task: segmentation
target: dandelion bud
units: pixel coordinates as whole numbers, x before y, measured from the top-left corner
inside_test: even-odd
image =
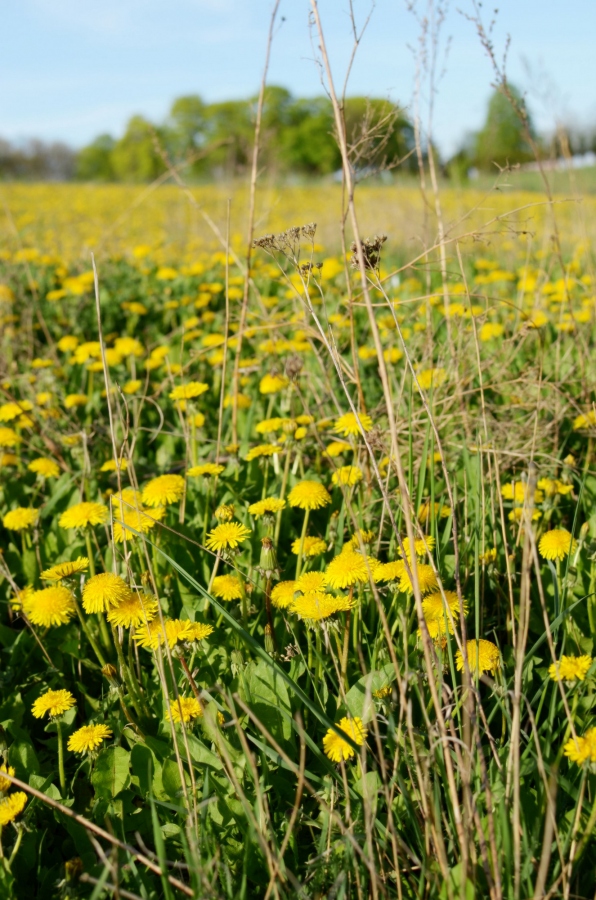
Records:
[[[292,419],[288,419],[283,422],[282,429],[286,434],[292,434],[296,431],[297,427],[297,422]]]
[[[590,526],[588,522],[584,522],[580,529],[579,535],[579,539],[581,543],[585,542],[586,538],[587,538]]]
[[[82,860],[79,857],[75,857],[65,862],[65,875],[67,881],[77,881],[82,873],[84,868]]]
[[[232,674],[235,677],[244,667],[244,660],[241,652],[237,650],[233,650],[231,653],[231,666],[230,666]]]
[[[109,683],[112,688],[118,689],[120,685],[120,681],[117,670],[113,665],[108,663],[101,669],[102,673]]]
[[[220,522],[230,522],[234,517],[235,509],[233,504],[222,504],[216,508],[214,515],[216,519]]]
[[[262,546],[259,567],[260,570],[266,579],[270,579],[277,569],[277,561],[275,549],[272,541],[270,537],[267,536],[262,539]]]
[[[269,624],[266,624],[264,630],[264,637],[265,649],[268,654],[272,656],[275,652],[275,648],[271,628]]]

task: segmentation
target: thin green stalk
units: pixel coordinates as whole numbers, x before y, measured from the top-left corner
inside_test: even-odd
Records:
[[[141,705],[142,701],[136,689],[131,673],[124,657],[116,629],[112,624],[112,634],[113,642],[115,646],[122,677],[128,689],[131,701],[136,713],[139,718],[142,714]]]
[[[303,553],[304,543],[308,525],[310,510],[306,509],[302,528],[299,547],[299,551],[297,556],[296,571],[295,579],[297,580],[300,575]]]
[[[74,602],[78,617],[84,632],[102,668],[106,665],[106,661],[94,637],[91,632],[85,619],[82,613],[79,605],[75,597]]]
[[[66,787],[66,783],[64,765],[64,752],[62,728],[62,723],[58,720],[56,721],[57,729],[58,753],[58,758],[59,780],[61,793],[64,798],[65,795]]]
[[[89,528],[85,528],[84,533],[87,552],[88,557],[89,561],[89,573],[90,577],[94,577],[96,573],[94,560],[94,556],[91,543],[91,538]]]

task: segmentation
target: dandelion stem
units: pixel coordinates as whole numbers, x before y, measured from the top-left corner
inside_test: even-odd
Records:
[[[343,647],[341,669],[341,677],[347,689],[347,676],[348,656],[351,619],[351,608],[346,613]],[[349,595],[350,603],[353,599],[353,585],[351,585],[349,591]]]
[[[94,638],[82,613],[78,603],[75,598],[74,602],[79,619],[84,632],[102,668],[106,665],[105,659],[97,643]]]
[[[58,753],[58,761],[59,777],[60,789],[63,797],[65,796],[66,784],[64,765],[64,749],[63,744],[62,723],[58,720],[56,721],[57,729]]]
[[[89,576],[94,577],[96,573],[95,568],[94,557],[91,543],[91,539],[90,535],[89,528],[85,528],[84,534],[88,558],[89,560]]]
[[[8,864],[9,870],[13,861],[16,856],[20,846],[24,832],[23,826],[19,826],[16,840],[14,845],[9,859]]]
[[[296,571],[295,579],[297,580],[300,575],[303,554],[303,550],[308,524],[310,510],[306,509],[302,528],[299,547],[299,551],[297,556]]]
[[[139,718],[142,714],[140,707],[141,702],[128,666],[125,659],[115,626],[112,624],[112,637],[115,646],[122,677],[128,689],[131,701],[136,713]]]

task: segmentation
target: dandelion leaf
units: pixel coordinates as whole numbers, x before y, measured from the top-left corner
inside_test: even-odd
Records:
[[[129,781],[130,758],[131,754],[122,747],[111,747],[104,750],[99,754],[94,772],[91,779],[97,796],[102,799],[114,799]]]

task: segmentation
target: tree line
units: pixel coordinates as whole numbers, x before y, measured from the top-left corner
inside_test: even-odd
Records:
[[[194,94],[175,99],[163,123],[154,123],[139,114],[131,117],[120,139],[104,133],[77,152],[61,142],[45,143],[36,139],[19,146],[0,139],[0,178],[27,180],[77,180],[89,182],[150,182],[166,172],[170,166],[182,167],[186,180],[224,180],[244,175],[251,163],[257,98],[207,103]],[[328,97],[296,98],[284,87],[271,86],[266,89],[262,114],[260,166],[271,178],[328,177],[342,168],[335,132],[333,111]],[[416,172],[419,164],[413,123],[403,108],[387,99],[352,97],[345,100],[344,114],[352,164],[356,172],[365,175],[400,171]],[[490,98],[483,128],[463,139],[460,150],[442,164],[444,174],[465,178],[471,169],[495,171],[495,167],[526,162],[533,158],[526,131],[509,99],[497,90]],[[596,134],[570,133],[568,137],[572,153],[596,148]],[[516,101],[523,103],[520,93],[512,89]],[[530,116],[526,123],[536,138]],[[548,154],[547,141],[541,145]]]

